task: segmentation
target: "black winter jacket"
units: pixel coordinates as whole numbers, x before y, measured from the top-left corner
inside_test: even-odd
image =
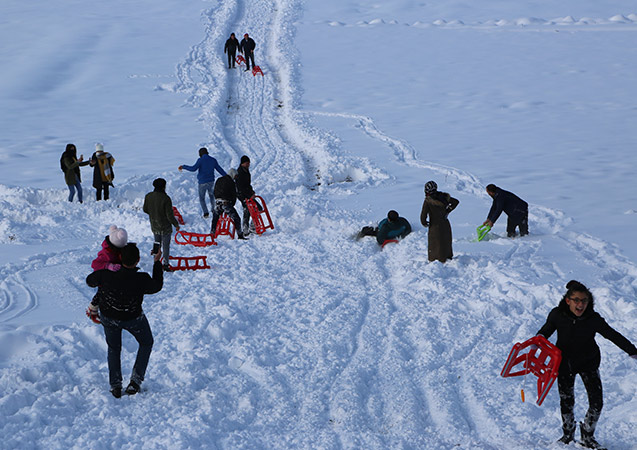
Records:
[[[256,46],[255,42],[252,38],[248,37],[248,39],[244,38],[241,40],[239,48],[242,53],[247,55],[248,54],[252,54]]]
[[[229,38],[226,42],[224,48],[224,53],[228,53],[228,51],[231,55],[235,55],[236,51],[240,44],[238,40],[235,38],[236,39]]]
[[[240,165],[237,170],[236,185],[237,190],[238,198],[242,202],[252,197],[255,193],[251,185],[251,175],[248,169]]]
[[[560,367],[560,373],[577,373],[598,370],[601,359],[600,350],[594,339],[597,332],[630,355],[637,355],[637,349],[631,342],[613,328],[593,309],[593,305],[589,304],[583,315],[578,317],[573,314],[563,299],[559,306],[553,309],[549,314],[547,320],[538,333],[548,338],[557,330],[558,335],[556,345],[562,351],[562,359]]]
[[[236,204],[237,195],[235,182],[230,175],[225,175],[225,176],[218,178],[214,186],[214,195],[215,199],[219,199],[227,201],[232,205]]]
[[[523,200],[514,194],[497,187],[496,190],[495,196],[487,218],[493,223],[495,223],[503,211],[511,218],[521,218],[524,214],[528,212],[528,204]]]
[[[138,272],[138,268],[127,268],[123,266],[116,273],[106,269],[96,271],[87,276],[86,283],[91,287],[98,287],[98,293],[91,302],[99,307],[101,314],[107,317],[118,320],[132,320],[143,314],[142,305],[144,294],[153,294],[159,292],[163,286],[163,269],[160,261],[156,261],[153,266],[153,273],[152,278],[148,273]]]

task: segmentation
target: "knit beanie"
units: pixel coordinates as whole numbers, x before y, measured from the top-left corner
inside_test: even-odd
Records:
[[[111,243],[116,247],[121,248],[127,244],[128,240],[127,232],[124,228],[119,228],[115,225],[111,225],[109,228],[109,239]]]
[[[104,151],[104,149],[103,144],[99,143],[98,142],[95,146],[95,148],[96,152],[100,152]]]
[[[433,181],[428,181],[425,185],[425,189],[424,189],[426,194],[431,194],[437,191],[437,184]]]
[[[246,162],[250,162],[250,158],[246,155],[243,155],[241,158],[240,163],[242,164]]]
[[[166,180],[162,178],[158,178],[153,181],[153,186],[155,189],[156,190],[165,191],[166,185]]]

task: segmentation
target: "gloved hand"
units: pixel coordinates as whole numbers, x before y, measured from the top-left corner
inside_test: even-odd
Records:
[[[424,227],[428,227],[429,226],[429,222],[427,221],[425,221],[423,225]]]
[[[92,321],[97,324],[101,324],[101,321],[98,314],[98,307],[90,303],[86,311],[86,314],[88,318]]]
[[[120,270],[121,266],[120,264],[108,263],[106,267],[107,267],[108,270],[115,272]]]

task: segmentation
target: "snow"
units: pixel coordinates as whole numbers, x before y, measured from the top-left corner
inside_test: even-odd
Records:
[[[0,428],[3,448],[388,448],[551,449],[560,432],[559,400],[555,386],[541,407],[535,406],[534,379],[504,379],[498,376],[512,345],[534,335],[563,294],[566,281],[577,278],[594,291],[597,309],[620,333],[637,342],[637,243],[633,235],[637,222],[635,89],[637,13],[631,1],[481,2],[399,0],[387,2],[273,0],[179,2],[175,0],[93,3],[55,0],[35,3],[6,0],[1,3],[0,162]],[[156,176],[168,179],[167,191],[186,220],[186,231],[207,232],[210,223],[201,217],[195,174],[177,172],[179,164],[192,164],[204,144],[226,169],[237,166],[243,153],[251,157],[254,190],[266,199],[276,228],[246,242],[221,238],[217,247],[200,249],[172,244],[173,256],[206,255],[212,270],[167,273],[164,289],[143,302],[156,340],[142,394],[117,400],[110,396],[103,331],[83,315],[94,292],[84,282],[110,224],[123,227],[142,250],[141,269],[150,271],[152,236],[141,202]],[[637,449],[637,365],[616,346],[600,337],[605,404],[596,436],[612,449]],[[115,157],[115,185],[110,202],[95,202],[90,170],[83,169],[84,204],[70,203],[57,160],[69,141],[87,158],[98,141]],[[424,183],[431,179],[461,202],[451,216],[455,258],[445,264],[427,262],[427,231],[418,223]],[[475,242],[475,229],[485,218],[491,201],[483,189],[490,182],[514,192],[530,203],[530,237],[507,240],[503,216],[484,242]],[[383,218],[393,208],[410,221],[415,231],[399,244],[380,250],[373,240],[352,241],[354,232]],[[224,43],[230,33],[248,33],[257,41],[256,59],[265,77],[225,68]],[[122,357],[124,377],[131,368],[137,344],[125,333]],[[575,415],[582,419],[588,401],[578,380]]]

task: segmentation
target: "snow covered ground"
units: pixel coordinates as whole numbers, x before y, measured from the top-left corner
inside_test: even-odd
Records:
[[[534,406],[534,379],[504,379],[498,376],[512,344],[535,334],[571,279],[583,281],[596,294],[596,309],[622,334],[637,342],[637,187],[634,180],[637,114],[635,95],[637,11],[631,1],[516,2],[493,0],[477,2],[396,0],[389,2],[270,0],[197,2],[116,0],[98,5],[79,1],[26,2],[6,0],[1,3],[0,98],[0,444],[1,448],[392,448],[533,449],[556,448],[561,426],[556,386],[541,407]],[[168,193],[185,217],[187,231],[206,232],[210,223],[201,217],[194,174],[177,172],[179,164],[193,164],[200,145],[206,145],[224,168],[236,167],[242,154],[251,156],[254,189],[267,200],[276,228],[246,242],[221,239],[218,246],[204,250],[172,245],[175,256],[207,255],[212,270],[167,274],[164,289],[143,303],[156,340],[142,395],[116,400],[109,394],[103,330],[86,319],[83,312],[94,293],[84,281],[110,223],[122,226],[147,255],[153,241],[141,201],[156,176],[168,179]],[[612,344],[600,337],[605,404],[597,433],[598,441],[614,449],[637,449],[637,364]],[[90,170],[83,169],[85,204],[69,203],[57,159],[69,141],[87,158],[98,141],[115,156],[115,187],[110,202],[95,202]],[[432,179],[462,202],[452,214],[455,260],[445,264],[427,262],[427,231],[418,224],[424,183]],[[502,217],[486,241],[475,243],[475,228],[485,219],[490,203],[483,187],[490,182],[513,191],[530,203],[530,237],[512,240],[506,238]],[[380,251],[372,240],[352,241],[352,233],[384,217],[393,208],[411,221],[415,231],[398,245]],[[257,42],[256,60],[266,76],[226,69],[222,47],[230,32],[249,33]],[[123,374],[132,366],[136,343],[124,337]],[[576,416],[581,419],[587,405],[582,384],[577,382]],[[151,258],[144,255],[140,267],[150,271]],[[528,402],[519,401],[522,386]]]

